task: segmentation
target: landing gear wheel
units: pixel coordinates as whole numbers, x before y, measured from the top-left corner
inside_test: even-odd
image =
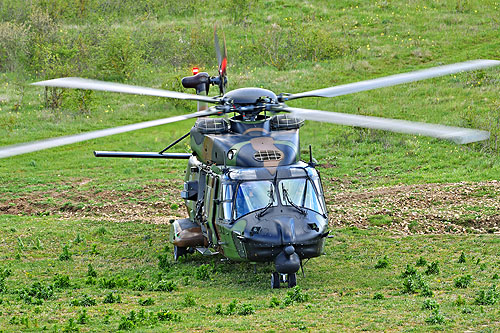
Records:
[[[188,249],[184,247],[179,247],[174,245],[174,260],[177,261],[182,256],[187,254],[188,253]]]
[[[277,272],[273,272],[271,278],[271,285],[272,289],[276,289],[280,288],[280,274]]]
[[[295,287],[297,285],[296,274],[297,273],[290,273],[292,274],[288,274],[288,287],[291,288]]]

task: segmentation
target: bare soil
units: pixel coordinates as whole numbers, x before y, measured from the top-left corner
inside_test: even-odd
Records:
[[[500,233],[500,182],[494,181],[474,183],[464,183],[403,185],[384,187],[367,190],[351,190],[343,188],[342,183],[327,179],[324,183],[331,227],[383,228],[401,234],[474,233]],[[11,196],[0,201],[0,214],[25,215],[53,215],[63,218],[77,218],[102,219],[119,222],[128,221],[135,221],[143,223],[167,223],[172,219],[186,216],[186,212],[179,194],[183,182],[178,180],[147,185],[140,189],[127,191],[111,190],[81,189],[77,185],[65,190],[36,191],[17,197]]]

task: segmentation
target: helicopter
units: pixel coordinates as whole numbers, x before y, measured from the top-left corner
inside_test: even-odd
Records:
[[[90,132],[42,140],[0,148],[0,158],[12,156],[193,118],[198,118],[191,130],[159,152],[138,152],[94,151],[95,157],[174,159],[187,159],[187,167],[181,196],[187,209],[188,217],[171,222],[170,241],[174,244],[174,260],[197,251],[206,255],[220,254],[230,260],[237,261],[273,263],[275,268],[271,276],[271,288],[278,288],[283,284],[293,288],[297,283],[297,273],[307,261],[324,253],[325,240],[329,237],[328,216],[320,174],[310,146],[308,161],[301,160],[299,130],[307,120],[434,137],[464,144],[489,139],[489,132],[480,130],[409,121],[290,107],[287,102],[306,97],[334,97],[447,75],[464,71],[476,70],[500,65],[498,60],[476,60],[428,68],[421,70],[293,94],[287,93],[276,94],[268,89],[250,87],[227,91],[227,53],[225,39],[221,50],[216,28],[214,38],[218,69],[217,75],[213,76],[194,68],[193,75],[181,79],[185,89],[195,89],[195,94],[73,77],[61,78],[32,83],[37,86],[83,89],[198,101],[197,111],[193,113]],[[169,149],[189,136],[192,153],[169,153]],[[208,96],[211,85],[218,87],[218,96]]]

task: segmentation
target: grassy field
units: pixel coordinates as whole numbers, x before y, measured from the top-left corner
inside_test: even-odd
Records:
[[[251,265],[230,263],[217,258],[194,255],[174,264],[168,239],[169,219],[185,215],[179,195],[184,169],[183,161],[95,159],[92,150],[158,151],[188,131],[194,121],[187,121],[0,160],[0,331],[171,331],[298,330],[323,331],[499,331],[499,268],[500,164],[498,138],[500,134],[499,69],[489,69],[330,99],[306,99],[289,102],[291,106],[422,121],[490,130],[493,137],[487,142],[461,146],[439,140],[310,122],[301,130],[303,150],[312,143],[327,194],[333,238],[328,240],[325,255],[306,264],[304,277],[298,276],[298,290],[269,289],[271,266],[259,265],[255,274]],[[228,48],[230,89],[252,86],[293,93],[471,59],[500,59],[499,2],[467,0],[358,2],[223,0],[209,2],[80,0],[71,5],[64,0],[28,1],[3,0],[0,4],[0,146],[116,126],[191,112],[196,104],[163,99],[99,93],[45,91],[28,83],[61,76],[82,76],[182,91],[178,79],[190,74],[191,65],[215,74],[216,61],[212,41],[214,24],[224,31]],[[189,152],[189,147],[183,142],[174,151]]]

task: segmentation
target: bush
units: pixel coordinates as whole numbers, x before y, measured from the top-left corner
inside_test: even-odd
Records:
[[[170,255],[166,253],[158,255],[159,262],[158,263],[158,268],[164,271],[169,271],[172,266],[172,264],[169,259],[170,257]]]
[[[439,308],[439,304],[433,299],[425,299],[422,306],[422,310],[432,310],[437,309]]]
[[[158,282],[154,288],[155,291],[165,291],[169,292],[173,291],[177,289],[176,283],[172,281],[162,280]]]
[[[157,317],[159,321],[179,321],[180,319],[180,315],[173,313],[170,311],[166,310],[162,310],[157,313]]]
[[[150,298],[144,299],[140,299],[138,300],[138,304],[142,306],[150,306],[155,304],[153,303],[155,303],[153,299],[149,297]]]
[[[427,264],[427,260],[421,256],[416,262],[416,266],[426,266]]]
[[[0,293],[2,293],[6,291],[7,289],[5,281],[5,279],[11,275],[11,270],[9,269],[2,269],[4,270],[0,270]]]
[[[470,275],[465,275],[455,279],[454,282],[455,287],[460,288],[467,288],[470,284],[472,280],[472,276]]]
[[[440,271],[439,266],[439,262],[437,261],[435,261],[433,262],[427,266],[427,271],[426,269],[425,274],[429,275],[434,274],[439,274]]]
[[[458,263],[466,263],[466,257],[463,251],[462,252],[458,260]]]
[[[445,317],[440,313],[438,309],[435,309],[429,317],[425,319],[425,322],[429,324],[441,324],[445,323]]]
[[[23,70],[28,60],[30,39],[29,34],[29,27],[24,24],[13,23],[9,22],[0,22],[0,72]]]
[[[190,307],[196,305],[196,302],[193,296],[189,294],[185,296],[183,304],[185,305],[183,306]]]
[[[92,264],[89,263],[88,265],[87,276],[90,277],[96,278],[97,277],[97,273],[93,267]]]
[[[195,275],[196,279],[201,280],[208,280],[210,277],[210,272],[213,271],[212,266],[208,264],[204,264],[202,265],[197,267],[195,273]]]
[[[496,303],[499,296],[495,285],[493,285],[489,287],[491,288],[481,290],[478,292],[474,303],[478,305],[493,305]]]
[[[309,300],[309,295],[306,294],[302,292],[302,290],[299,286],[295,286],[290,290],[287,291],[287,294],[283,300],[282,305],[286,306],[290,305],[294,303],[301,303],[305,302]]]
[[[99,279],[99,285],[101,288],[108,289],[121,288],[126,287],[130,284],[127,278],[122,278],[118,275],[119,276],[113,276],[108,279],[104,277],[103,277]]]
[[[59,260],[64,261],[71,260],[71,253],[69,251],[69,246],[67,245],[66,244],[63,248],[63,252],[61,254],[60,253]]]
[[[245,303],[241,305],[239,310],[238,313],[240,315],[248,315],[256,313],[252,305],[247,303]]]
[[[377,269],[387,268],[389,265],[389,261],[387,255],[383,255],[385,256],[381,259],[379,259],[377,263],[374,267]]]
[[[97,304],[96,300],[90,297],[86,294],[84,294],[81,299],[73,299],[70,303],[71,305],[76,306],[81,306],[85,307],[94,306]]]
[[[380,300],[384,298],[383,294],[381,293],[375,293],[373,297],[374,300]]]
[[[54,279],[54,288],[61,288],[59,289],[66,288],[70,288],[71,286],[70,280],[69,276],[65,275],[57,275]]]
[[[41,305],[43,302],[43,300],[47,300],[53,297],[54,293],[52,285],[44,286],[40,282],[36,282],[29,288],[25,288],[19,291],[19,298],[29,304]]]
[[[103,303],[106,304],[120,303],[122,302],[121,297],[122,296],[118,295],[114,296],[113,292],[109,292],[111,293],[107,294],[103,300]]]

